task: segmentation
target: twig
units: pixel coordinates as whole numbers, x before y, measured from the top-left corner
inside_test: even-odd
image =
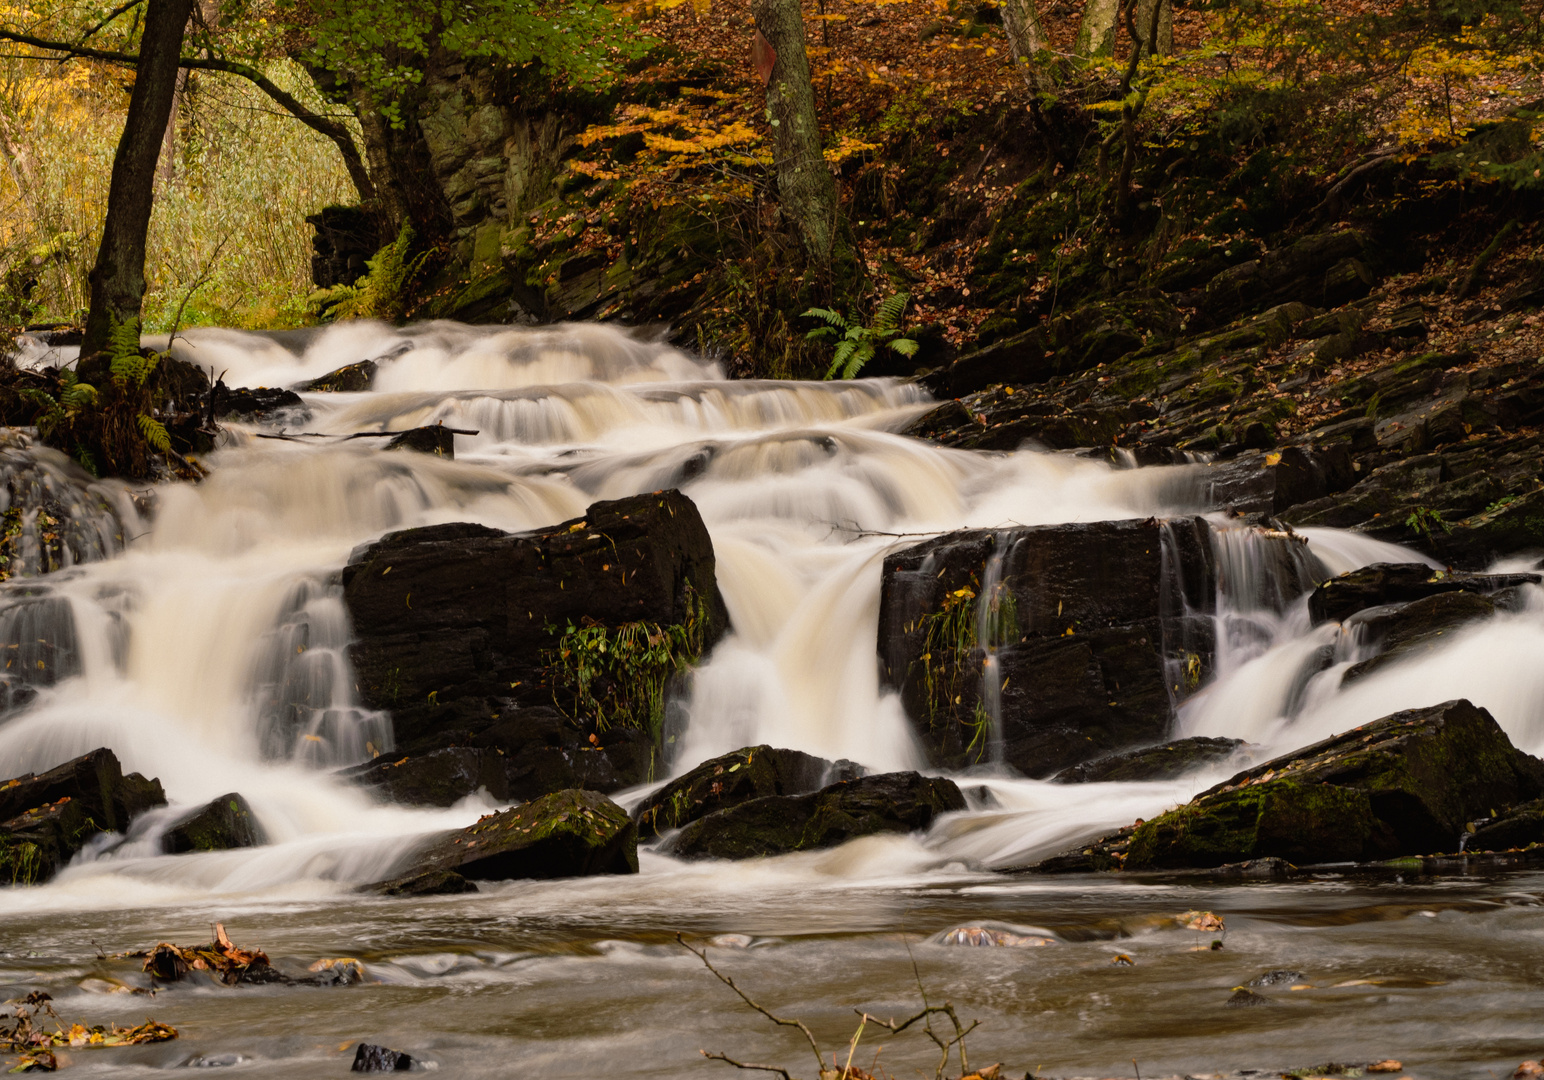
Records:
[[[1474,260],[1455,294],[1455,300],[1465,300],[1476,291],[1488,267],[1498,254],[1504,241],[1518,226],[1518,220],[1512,219],[1501,228],[1489,244]]]
[[[973,1021],[967,1026],[963,1025],[951,1003],[946,1002],[943,1006],[929,1006],[903,1021],[883,1020],[857,1009],[853,1010],[868,1022],[872,1022],[897,1034],[920,1021],[925,1021],[923,1031],[941,1049],[942,1057],[935,1073],[935,1080],[942,1080],[952,1050],[958,1045],[961,1072],[962,1076],[969,1073],[964,1040],[979,1025],[979,1021]],[[955,1037],[945,1040],[931,1027],[931,1018],[935,1013],[948,1016],[955,1030]]]
[[[798,1028],[806,1039],[817,1061],[817,1072],[824,1071],[824,1058],[811,1032],[802,1021],[795,1019],[785,1019],[777,1016],[751,998],[735,984],[732,978],[722,973],[712,965],[707,956],[705,948],[701,950],[694,948],[686,942],[683,935],[678,933],[676,937],[678,944],[689,952],[698,957],[707,969],[741,998],[745,1003],[780,1026]],[[774,1068],[766,1070],[782,1073],[787,1079],[789,1077],[785,1070]]]
[[[765,1071],[777,1073],[784,1077],[784,1080],[793,1080],[787,1070],[780,1067],[753,1063],[744,1063],[731,1058],[721,1053],[711,1053],[705,1050],[698,1051],[707,1059],[723,1061],[741,1069]]]
[[[228,231],[217,245],[197,277],[184,295],[175,314],[165,353],[169,355],[179,329],[186,305],[190,300],[192,295],[210,279],[216,261],[232,234]]]

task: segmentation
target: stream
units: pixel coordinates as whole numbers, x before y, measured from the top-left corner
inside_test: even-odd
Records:
[[[592,501],[677,486],[697,504],[711,533],[732,629],[693,677],[671,771],[762,742],[887,770],[927,767],[897,697],[882,690],[874,651],[884,554],[949,529],[1212,514],[1219,565],[1217,676],[1178,708],[1173,733],[1245,738],[1258,761],[1393,712],[1464,696],[1490,711],[1519,748],[1544,753],[1544,595],[1460,632],[1417,663],[1393,663],[1341,690],[1340,674],[1365,654],[1335,623],[1311,628],[1304,594],[1213,503],[1206,464],[1129,470],[1067,453],[988,454],[946,449],[894,433],[930,405],[921,389],[893,379],[825,383],[729,381],[713,363],[606,326],[491,328],[345,323],[308,336],[191,330],[176,352],[237,386],[290,386],[366,358],[380,365],[369,393],[303,393],[304,409],[230,428],[203,484],[161,486],[145,516],[119,491],[130,539],[113,557],[0,588],[0,643],[21,649],[42,626],[72,642],[58,681],[0,719],[0,778],[48,768],[101,745],[164,785],[174,808],[241,791],[272,842],[264,848],[158,856],[158,811],[88,849],[47,886],[0,888],[0,997],[47,989],[60,1015],[90,1023],[165,1021],[182,1037],[154,1046],[63,1053],[73,1073],[127,1075],[193,1065],[292,1077],[341,1076],[361,1039],[406,1050],[447,1076],[724,1077],[735,1072],[698,1049],[813,1073],[808,1046],[747,1009],[673,938],[713,939],[712,960],[766,1006],[807,1021],[826,1051],[845,1051],[860,1010],[901,1017],[919,1007],[919,987],[982,1025],[969,1039],[971,1062],[1068,1075],[1153,1076],[1398,1058],[1415,1077],[1493,1077],[1544,1051],[1537,996],[1544,963],[1544,874],[1420,878],[1327,871],[1283,884],[1156,876],[1055,878],[1003,873],[1179,803],[1236,771],[1236,763],[1162,783],[1051,785],[984,766],[957,778],[973,806],[922,835],[866,838],[837,849],[734,864],[680,862],[644,848],[639,876],[487,884],[479,895],[388,901],[351,891],[387,876],[425,832],[468,825],[494,805],[475,797],[443,811],[384,806],[330,774],[390,745],[390,718],[357,703],[345,653],[350,631],[335,576],[355,548],[391,530],[458,520],[523,531],[578,517]],[[362,985],[324,988],[173,986],[149,998],[114,991],[144,982],[134,961],[98,958],[164,941],[203,942],[216,920],[240,943],[302,968],[320,958],[357,957],[367,972]],[[1305,529],[1311,578],[1422,556],[1353,533]],[[867,1029],[852,1062],[903,1076],[937,1064],[927,1041]],[[440,423],[460,429],[453,462],[342,437]],[[950,928],[986,925],[1051,942],[1032,948],[962,948],[941,942]],[[301,686],[306,709],[291,756],[275,757],[275,702]],[[1227,1008],[1232,991],[1270,970],[1298,973],[1261,986],[1270,1006]],[[1222,949],[1174,918],[1194,908],[1226,917]]]

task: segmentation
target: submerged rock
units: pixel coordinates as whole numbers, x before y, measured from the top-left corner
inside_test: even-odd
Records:
[[[907,772],[874,775],[836,783],[810,794],[793,796],[779,795],[754,799],[692,821],[662,845],[662,850],[682,858],[740,859],[836,846],[858,837],[883,833],[905,833],[927,829],[939,814],[966,809],[965,799],[953,781]]]
[[[1130,832],[1123,863],[1125,869],[1206,867],[1275,856],[1301,864],[1381,858],[1454,850],[1469,821],[1536,796],[1544,789],[1544,763],[1514,748],[1489,713],[1459,699],[1428,708],[1400,712],[1243,772],[1180,808],[1142,824]]]
[[[200,851],[214,851],[259,846],[268,841],[244,796],[233,792],[215,799],[181,820],[165,834],[163,842],[166,853],[173,854]]]
[[[395,1071],[413,1071],[414,1061],[407,1053],[372,1044],[360,1043],[357,1048],[355,1057],[350,1071],[358,1073],[375,1073]]]
[[[1230,759],[1244,743],[1242,739],[1191,737],[1151,747],[1115,753],[1070,767],[1050,778],[1057,783],[1122,782],[1163,780]]]
[[[817,790],[834,781],[855,779],[863,774],[863,768],[847,761],[833,762],[797,751],[774,748],[766,744],[741,749],[706,761],[644,799],[634,811],[641,839],[648,839],[662,832],[681,827],[704,816],[758,798],[777,795],[797,795]]]
[[[717,587],[712,542],[693,503],[677,491],[666,491],[591,505],[584,517],[529,534],[508,534],[476,524],[447,524],[392,533],[356,552],[343,572],[344,596],[357,638],[350,651],[364,705],[391,711],[398,747],[407,755],[453,745],[494,745],[512,758],[516,743],[544,757],[510,788],[512,797],[528,797],[576,784],[614,789],[642,782],[660,765],[665,690],[670,680],[712,645],[728,625]],[[571,714],[528,738],[520,729],[534,724],[530,711],[555,705]],[[506,739],[477,741],[498,726],[509,726]]]
[[[597,792],[565,789],[511,809],[488,815],[467,829],[438,834],[410,860],[409,869],[394,878],[371,887],[372,891],[396,895],[467,891],[462,883],[482,880],[541,879],[638,873],[636,825],[621,807]]]
[[[101,748],[40,774],[30,774],[0,783],[0,883],[31,884],[48,880],[96,834],[106,831],[126,831],[130,821],[141,812],[167,804],[160,782],[134,773],[124,775],[115,753]]]

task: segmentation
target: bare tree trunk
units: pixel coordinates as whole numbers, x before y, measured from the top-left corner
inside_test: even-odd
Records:
[[[1031,89],[1038,92],[1050,89],[1052,82],[1050,75],[1040,63],[1038,56],[1049,47],[1049,41],[1039,17],[1034,0],[1003,0],[1000,9],[1009,49],[1017,70],[1021,73]]]
[[[1075,55],[1085,58],[1113,55],[1116,32],[1116,26],[1120,8],[1120,0],[1088,0],[1075,47]]]
[[[823,157],[799,0],[753,0],[752,9],[756,24],[775,54],[767,86],[767,113],[772,129],[773,155],[782,209],[794,226],[809,260],[817,266],[829,265],[836,236],[838,208],[835,181]]]
[[[194,0],[149,0],[134,84],[123,131],[114,160],[106,217],[96,264],[91,274],[91,303],[81,351],[83,359],[101,351],[107,344],[113,323],[139,319],[145,289],[144,264],[146,240],[153,204],[156,167],[177,84],[182,44]]]
[[[1144,55],[1166,56],[1173,52],[1173,15],[1172,0],[1140,0],[1136,16],[1136,29],[1142,40]]]

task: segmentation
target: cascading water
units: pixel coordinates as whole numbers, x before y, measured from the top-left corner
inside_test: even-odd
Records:
[[[71,569],[0,585],[0,633],[11,653],[0,739],[0,778],[47,767],[102,745],[113,748],[128,768],[161,778],[175,806],[88,850],[48,887],[0,890],[0,918],[72,909],[245,905],[335,897],[385,874],[422,833],[471,822],[485,801],[436,812],[379,805],[328,771],[391,748],[390,719],[360,707],[345,657],[349,632],[335,577],[355,547],[394,529],[462,520],[521,531],[576,517],[593,501],[676,485],[699,506],[711,534],[732,630],[693,677],[672,768],[763,741],[885,770],[922,767],[925,759],[897,697],[881,690],[875,655],[883,555],[943,531],[1209,513],[1220,591],[1210,616],[1186,608],[1187,583],[1166,583],[1165,617],[1185,634],[1212,619],[1216,675],[1197,692],[1183,658],[1171,673],[1180,734],[1231,735],[1279,752],[1403,708],[1465,695],[1491,709],[1519,746],[1544,749],[1544,591],[1522,608],[1471,627],[1414,666],[1396,664],[1342,689],[1338,676],[1358,655],[1351,628],[1308,626],[1305,592],[1324,577],[1376,561],[1412,561],[1413,553],[1334,530],[1307,530],[1287,549],[1213,511],[1205,465],[1134,469],[1049,453],[983,454],[944,449],[893,433],[928,404],[915,385],[884,379],[829,384],[727,381],[716,367],[670,347],[596,325],[527,329],[351,324],[328,329],[296,351],[256,334],[193,330],[176,350],[235,385],[293,385],[367,358],[379,368],[370,393],[304,393],[304,411],[285,423],[328,438],[259,439],[260,427],[233,427],[202,484],[160,488],[152,520],[141,524],[126,493],[107,484],[81,488],[105,508],[95,548],[72,547]],[[1000,768],[961,781],[976,809],[944,820],[925,838],[873,838],[833,851],[710,870],[646,853],[641,877],[568,883],[562,893],[531,893],[511,918],[554,918],[585,902],[613,911],[668,911],[713,897],[810,896],[831,886],[918,891],[966,879],[973,896],[997,895],[980,868],[1024,863],[1182,801],[1218,777],[1198,774],[1167,783],[1062,785],[1009,778]],[[271,843],[259,849],[163,857],[158,837],[180,811],[231,790],[246,795]],[[996,588],[1010,533],[999,532],[977,613],[985,708],[994,713],[995,651],[1015,632]],[[479,433],[457,437],[457,460],[379,450],[378,440],[344,438],[438,422]],[[1203,651],[1188,639],[1163,643],[1171,658]],[[991,747],[1000,746],[1001,717],[993,714]],[[496,893],[460,904],[503,904]],[[40,452],[38,469],[64,469]]]

